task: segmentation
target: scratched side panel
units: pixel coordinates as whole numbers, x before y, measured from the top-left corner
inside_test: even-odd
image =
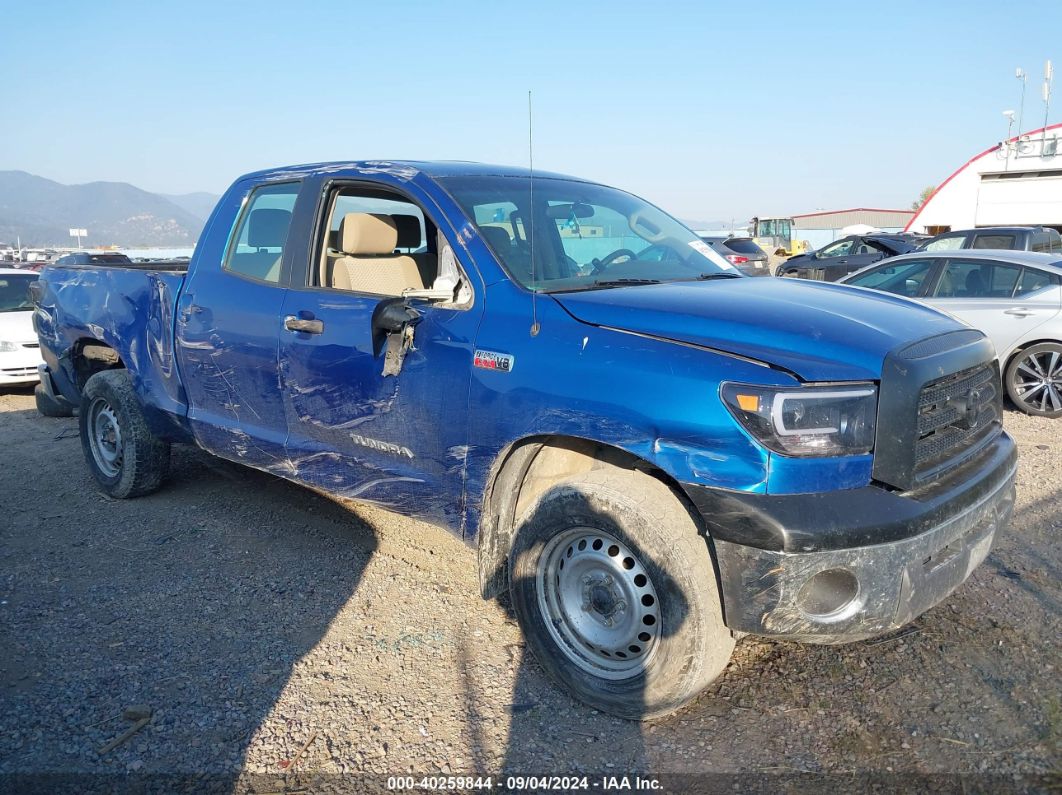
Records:
[[[177,371],[172,341],[172,330],[176,299],[184,279],[183,273],[99,266],[69,267],[49,266],[41,274],[42,294],[34,317],[44,360],[53,371],[61,371],[65,382],[74,383],[70,355],[75,343],[86,340],[101,341],[116,350],[128,370],[154,429],[170,438],[183,438],[183,419],[187,408],[187,399]],[[66,397],[78,402],[79,396],[72,393]]]

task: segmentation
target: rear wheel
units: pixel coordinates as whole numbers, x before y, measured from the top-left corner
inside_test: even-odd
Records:
[[[149,429],[127,370],[109,370],[92,375],[82,392],[82,403],[79,415],[79,427],[83,451],[92,474],[108,495],[118,498],[137,497],[156,491],[169,469],[170,445],[153,434]]]
[[[1017,353],[1012,359],[1006,370],[1005,383],[1008,394],[1016,407],[1025,413],[1055,418],[1062,417],[1062,344],[1052,342],[1033,345]]]
[[[686,508],[665,485],[643,472],[603,468],[553,486],[522,516],[509,562],[513,604],[531,651],[547,672],[582,701],[605,712],[631,719],[645,719],[667,714],[689,702],[727,666],[735,642],[724,624],[713,563],[706,543]]]

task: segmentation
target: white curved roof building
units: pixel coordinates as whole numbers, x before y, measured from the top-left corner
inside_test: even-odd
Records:
[[[1062,231],[1062,124],[1055,124],[1000,142],[969,160],[938,187],[907,225],[906,231],[934,234],[952,230],[991,226],[1052,226]]]

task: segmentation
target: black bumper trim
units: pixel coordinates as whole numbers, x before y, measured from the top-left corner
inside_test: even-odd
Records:
[[[895,542],[922,534],[983,500],[1013,476],[1017,458],[1016,445],[1004,432],[976,459],[951,472],[939,482],[914,492],[898,493],[874,486],[832,492],[790,495],[767,495],[728,491],[691,484],[682,485],[703,518],[713,539],[770,551],[797,553],[844,549]]]

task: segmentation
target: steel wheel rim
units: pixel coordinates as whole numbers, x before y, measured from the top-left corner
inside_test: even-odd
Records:
[[[114,411],[107,401],[102,398],[96,398],[90,406],[87,420],[90,448],[97,467],[108,477],[115,477],[120,473],[123,461],[122,438],[120,425]]]
[[[629,548],[610,534],[586,526],[567,530],[550,539],[539,558],[537,577],[539,607],[551,636],[568,658],[582,670],[600,677],[615,680],[629,678],[643,671],[657,649],[661,623],[659,598],[648,572]]]
[[[1062,410],[1062,350],[1048,350],[1028,355],[1022,358],[1018,365],[1015,376],[1015,390],[1020,401],[1025,405],[1043,412],[1052,412]]]

